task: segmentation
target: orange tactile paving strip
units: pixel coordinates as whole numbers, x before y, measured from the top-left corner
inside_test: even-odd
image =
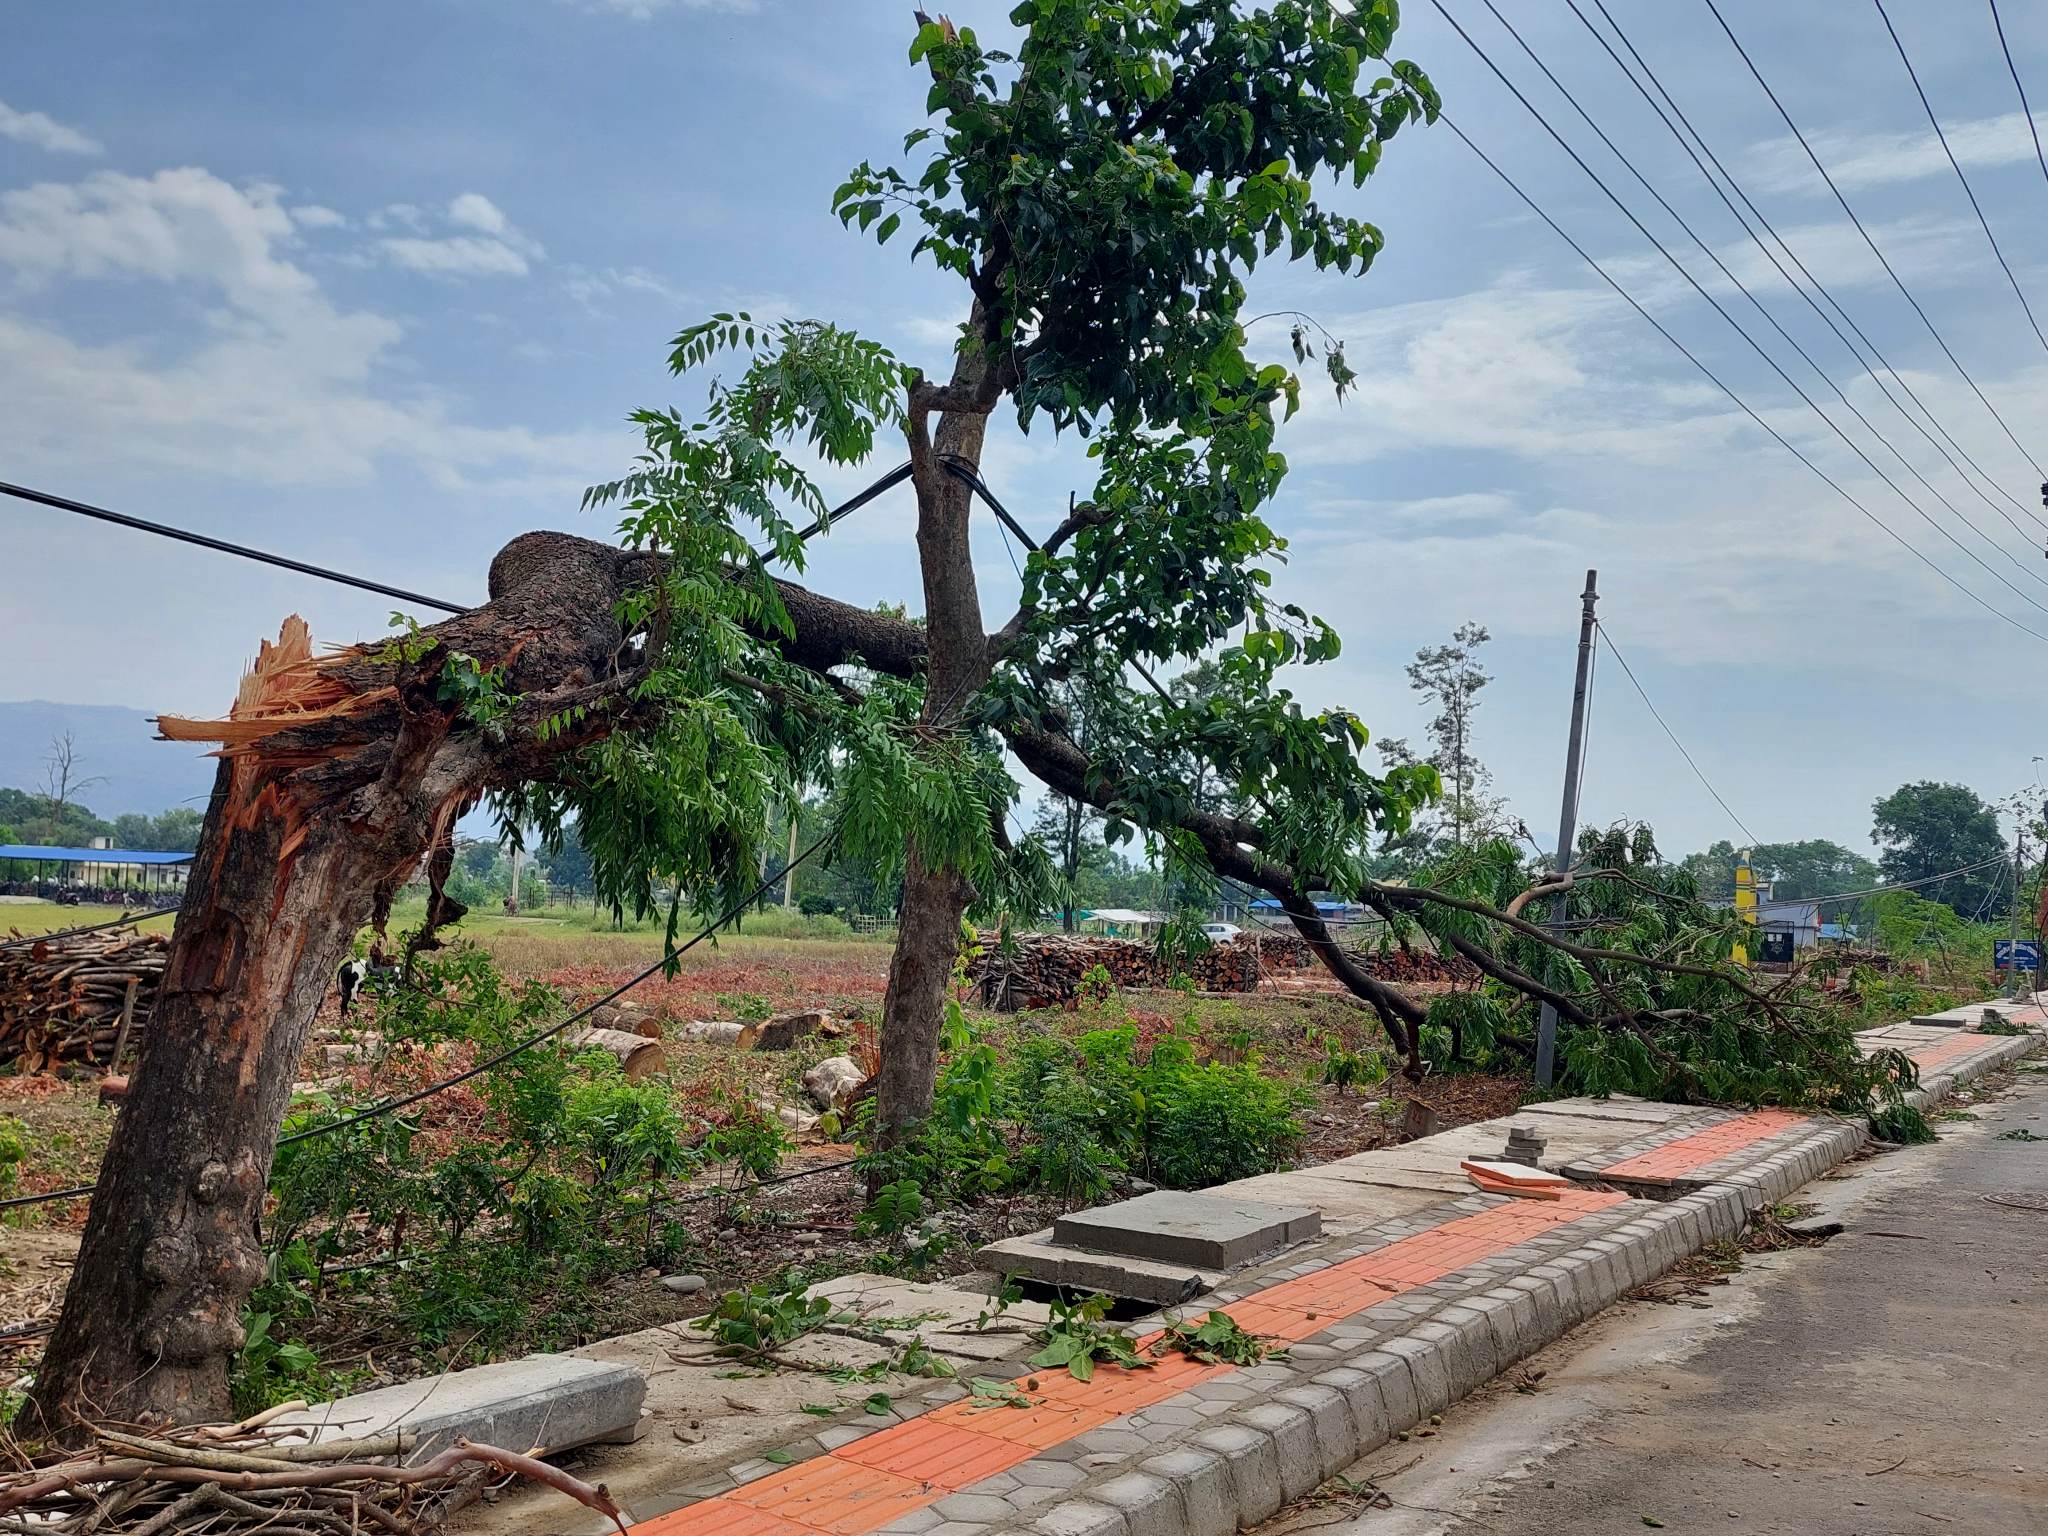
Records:
[[[744,1485],[733,1492],[631,1527],[638,1536],[861,1536],[1050,1448],[1232,1371],[1174,1355],[1141,1372],[1103,1366],[1084,1384],[1064,1372],[1017,1378],[1016,1385],[1037,1401],[1023,1410],[966,1398]],[[1621,1194],[1568,1190],[1556,1201],[1518,1202],[1451,1220],[1434,1229],[1220,1305],[1246,1330],[1297,1343],[1378,1302],[1449,1275],[1556,1227],[1627,1201]]]
[[[1680,1177],[1806,1122],[1809,1116],[1778,1110],[1764,1110],[1747,1114],[1702,1130],[1611,1165],[1602,1170],[1603,1176],[1648,1181]]]
[[[1922,1071],[1941,1065],[1957,1057],[1982,1049],[1989,1037],[1973,1033],[1961,1033],[1956,1037],[1920,1050],[1909,1052],[1909,1056]]]

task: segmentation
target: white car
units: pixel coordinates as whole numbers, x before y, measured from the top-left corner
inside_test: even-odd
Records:
[[[1202,931],[1212,944],[1221,944],[1230,942],[1239,937],[1242,931],[1238,926],[1225,922],[1215,922],[1203,925]]]

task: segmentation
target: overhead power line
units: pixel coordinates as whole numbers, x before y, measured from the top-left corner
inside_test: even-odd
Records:
[[[2040,640],[2048,641],[2047,635],[2002,612],[1900,536],[1865,506],[1859,499],[1767,421],[1652,314],[1498,164],[1466,134],[1447,113],[1439,113],[1439,118],[1489,169],[1645,321],[1738,408],[1748,418],[1878,528],[1941,579],[1992,615]]]
[[[362,577],[162,523],[150,521],[22,485],[0,482],[0,494],[265,564],[452,614],[466,611],[466,607]]]
[[[1703,0],[1743,61],[1873,254],[1933,339],[2015,447],[2033,468],[2037,478],[2048,478],[2033,454],[2024,446],[1954,352],[1912,292],[1908,289],[1825,167],[1720,10],[1714,0]]]
[[[1438,0],[1431,0],[1435,8],[1535,120],[1642,235],[1710,306],[1725,320],[1807,406],[1827,426],[1925,522],[2015,595],[2046,614],[2048,608],[2005,579],[1913,501],[1811,398],[1729,312],[1669,251],[1548,121]],[[1847,500],[1872,523],[1986,611],[2035,638],[2048,641],[2048,636],[1997,608],[1913,546],[1784,437],[1685,348],[1575,242],[1566,237],[1576,251],[1641,313],[1747,414]],[[1564,231],[1489,158],[1481,156],[1561,237]],[[1453,131],[1477,152],[1477,145],[1452,123]],[[1450,122],[1447,114],[1440,114],[1440,121]]]
[[[2048,351],[2048,340],[1997,241],[1977,197],[1955,155],[1901,39],[1881,0],[1872,0],[1895,46],[1930,123],[1958,180],[1961,184],[1992,250],[2041,345]]]
[[[1972,457],[1824,284],[1815,276],[1723,162],[1601,0],[1592,1],[1634,63],[1632,70],[1574,0],[1566,0],[1567,6],[1665,125],[1752,242],[1790,287],[1840,341],[1888,402],[1941,456],[1969,489],[2030,543],[2038,534],[2020,526],[1984,485],[2043,532],[2048,532],[2048,522],[2029,504],[2011,495]],[[1915,416],[1893,392],[1893,385],[1919,410]],[[1636,76],[1638,69],[1657,94],[1655,98]],[[1768,244],[1752,225],[1752,221],[1771,238]],[[1731,191],[1743,206],[1739,210],[1729,195]],[[1786,268],[1788,259],[1798,276]]]
[[[1563,83],[1492,0],[1482,0],[1489,11],[1607,149],[1684,232],[1730,284],[1740,292],[1754,310],[1832,391],[1841,404],[1890,454],[1893,459],[1962,524],[1989,545],[2027,579],[2048,587],[2048,578],[2038,569],[2040,562],[2022,563],[2013,553],[1962,512],[1862,413],[1841,385],[1777,319],[1723,259],[1715,249],[1665,197],[1591,115],[1570,88]],[[2014,530],[2027,537],[2026,532],[2013,523]]]
[[[1990,11],[2003,55],[2016,90],[2044,178],[2048,180],[2048,153],[2044,153],[2040,134],[2035,124],[2028,99],[2007,40],[1996,0],[1988,0]]]
[[[1759,841],[1712,783],[1653,702],[1627,660],[1616,647],[1604,622],[1597,626],[1599,638],[1616,660],[1653,718],[1709,794],[1748,840],[1749,846],[1754,847]]]

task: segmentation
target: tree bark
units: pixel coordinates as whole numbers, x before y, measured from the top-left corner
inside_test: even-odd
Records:
[[[159,721],[166,737],[224,742],[221,766],[154,1012],[148,1051],[115,1126],[59,1321],[39,1369],[27,1424],[60,1439],[76,1438],[83,1419],[179,1423],[227,1416],[229,1362],[244,1340],[240,1310],[265,1270],[257,1232],[275,1140],[315,1015],[354,934],[487,787],[540,776],[551,760],[611,728],[610,704],[632,680],[614,605],[646,568],[645,558],[565,535],[529,534],[507,546],[491,567],[491,603],[422,633],[431,648],[407,662],[358,648],[316,658],[302,620],[288,620],[277,646],[266,645],[225,721]],[[437,678],[450,650],[497,668],[518,702],[500,735],[475,726],[438,697]],[[586,724],[540,744],[534,727],[572,703],[592,706]]]
[[[921,382],[912,386],[907,432],[919,505],[917,540],[925,605],[925,701],[921,722],[933,734],[954,730],[962,705],[988,679],[991,663],[972,560],[970,488],[947,465],[977,466],[989,411],[998,395],[983,353],[971,348],[959,355],[951,384],[939,393],[952,403],[928,434],[931,395]],[[876,1124],[882,1144],[894,1142],[931,1111],[946,993],[959,952],[960,923],[975,894],[969,881],[935,854],[917,847],[914,835],[907,850],[898,932],[884,1004]]]

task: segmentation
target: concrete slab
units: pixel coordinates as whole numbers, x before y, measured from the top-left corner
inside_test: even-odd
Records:
[[[1024,1337],[1020,1331],[1039,1327],[1049,1319],[1049,1308],[1042,1302],[1022,1301],[1003,1310],[999,1331],[983,1331],[975,1327],[978,1316],[995,1311],[996,1302],[988,1295],[942,1285],[914,1283],[874,1274],[851,1274],[811,1287],[809,1294],[824,1297],[854,1319],[854,1327],[881,1334],[902,1346],[914,1341],[957,1360],[980,1362],[999,1360],[1016,1352]]]
[[[1398,1218],[1446,1201],[1447,1192],[1436,1188],[1412,1188],[1325,1176],[1325,1167],[1258,1175],[1219,1188],[1250,1198],[1311,1206],[1323,1214],[1326,1228],[1338,1220],[1349,1224],[1370,1223]]]
[[[1096,1253],[1053,1243],[1052,1228],[1028,1236],[1003,1240],[980,1249],[979,1259],[1000,1272],[1059,1287],[1102,1293],[1161,1306],[1175,1305],[1224,1282],[1227,1272],[1121,1255]]]
[[[1136,1198],[1058,1217],[1053,1229],[1055,1243],[1086,1250],[1215,1270],[1233,1269],[1321,1233],[1320,1213],[1312,1207],[1276,1205],[1239,1196],[1159,1190]]]
[[[461,1437],[510,1449],[554,1452],[594,1442],[618,1442],[638,1438],[648,1381],[641,1371],[624,1365],[562,1355],[538,1354],[352,1395],[276,1420],[278,1428],[301,1430],[308,1441],[350,1438],[409,1428],[417,1437],[419,1458],[429,1456]]]
[[[1585,1119],[1631,1122],[1647,1126],[1663,1126],[1699,1114],[1698,1107],[1652,1101],[1625,1095],[1616,1095],[1605,1099],[1585,1097],[1555,1100],[1527,1105],[1515,1112],[1513,1119],[1523,1120],[1531,1116],[1567,1115]]]

